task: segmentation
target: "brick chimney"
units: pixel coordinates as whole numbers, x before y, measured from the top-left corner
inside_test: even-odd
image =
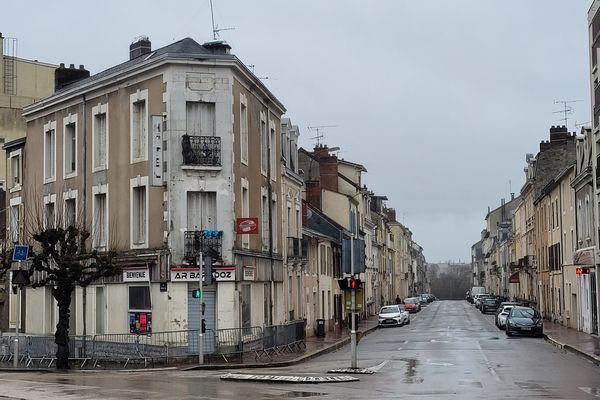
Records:
[[[55,91],[62,89],[62,88],[80,80],[90,77],[90,72],[85,69],[83,65],[79,65],[79,68],[75,68],[74,64],[70,64],[70,65],[67,69],[64,63],[61,63],[59,67],[55,69]]]
[[[387,217],[390,222],[397,222],[396,219],[396,212],[394,208],[387,208],[386,211]]]
[[[315,146],[313,156],[319,163],[321,186],[324,189],[336,192],[338,191],[338,161],[336,156],[329,153],[329,148],[325,145],[321,146]]]
[[[141,36],[134,41],[134,42],[130,44],[129,49],[129,59],[132,60],[143,55],[151,52],[151,42],[147,36]]]
[[[321,210],[321,186],[319,181],[312,180],[308,181],[305,181],[306,193],[306,201],[316,208]]]

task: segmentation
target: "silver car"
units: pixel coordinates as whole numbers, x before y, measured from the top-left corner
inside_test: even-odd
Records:
[[[389,305],[381,308],[378,317],[378,324],[380,327],[387,326],[401,326],[405,324],[410,324],[410,319],[408,311],[405,310],[404,305]]]

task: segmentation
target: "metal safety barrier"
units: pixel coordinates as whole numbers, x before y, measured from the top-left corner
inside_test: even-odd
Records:
[[[266,356],[270,358],[275,355],[287,352],[293,352],[301,350],[305,348],[305,321],[300,320],[298,321],[292,321],[282,325],[274,325],[265,327],[263,339],[263,349],[258,355],[258,357]]]
[[[70,336],[69,341],[69,360],[79,368],[92,367],[96,368],[118,366],[124,368],[130,365],[142,365],[146,367],[177,362],[190,361],[199,356],[199,330],[182,330],[178,331],[155,332],[145,335],[129,333],[121,334],[100,334],[92,336]],[[242,360],[245,354],[253,354],[256,359],[266,356],[270,358],[280,353],[300,351],[306,347],[304,343],[305,321],[294,321],[285,324],[262,327],[251,327],[220,329],[215,331],[208,329],[202,334],[203,352],[209,359],[216,357],[228,362],[237,356]],[[27,367],[52,367],[56,360],[57,346],[53,335],[19,335],[19,362]],[[13,357],[15,335],[0,334],[0,362],[9,363]]]

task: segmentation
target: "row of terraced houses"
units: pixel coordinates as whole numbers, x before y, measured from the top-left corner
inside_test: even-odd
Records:
[[[510,200],[502,200],[500,207],[487,211],[486,226],[479,241],[472,246],[473,284],[487,287],[487,292],[501,295],[533,305],[548,319],[587,333],[598,334],[600,315],[600,276],[598,269],[600,254],[600,76],[598,70],[598,51],[600,47],[600,0],[595,0],[588,13],[590,53],[589,57],[592,115],[591,127],[582,127],[579,132],[569,132],[565,126],[553,126],[550,130],[549,139],[541,142],[537,154],[526,154],[525,183],[516,198],[513,194]]]
[[[364,165],[341,159],[323,143],[310,150],[298,148],[300,129],[289,118],[285,107],[255,74],[232,53],[230,46],[221,41],[200,44],[189,37],[155,50],[144,36],[130,45],[129,60],[91,76],[83,66],[52,65],[18,58],[9,52],[12,39],[4,38],[0,108],[0,135],[3,139],[5,212],[2,216],[8,243],[29,243],[33,224],[82,225],[91,231],[91,245],[100,250],[117,249],[124,274],[76,289],[71,306],[71,334],[119,333],[199,329],[201,306],[208,329],[264,326],[305,319],[307,334],[314,333],[317,320],[324,320],[328,331],[345,326],[347,307],[342,280],[350,273],[348,253],[354,248],[355,265],[364,285],[358,308],[363,317],[376,313],[381,305],[428,290],[423,250],[412,238],[412,232],[395,218],[395,210],[386,206],[387,197],[372,192],[363,184]],[[53,334],[58,315],[50,286],[22,291],[21,330],[35,334]],[[0,288],[0,330],[15,329],[17,309],[9,274]],[[205,281],[202,306],[192,293],[199,287],[198,259],[200,254],[212,257],[212,278]]]

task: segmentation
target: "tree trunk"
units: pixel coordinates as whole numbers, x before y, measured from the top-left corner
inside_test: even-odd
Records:
[[[60,284],[57,288],[53,290],[53,295],[57,301],[59,310],[59,319],[56,326],[55,341],[57,348],[56,357],[57,359],[56,368],[60,370],[65,370],[70,369],[69,360],[69,329],[71,294],[73,289],[72,285],[64,284]]]

